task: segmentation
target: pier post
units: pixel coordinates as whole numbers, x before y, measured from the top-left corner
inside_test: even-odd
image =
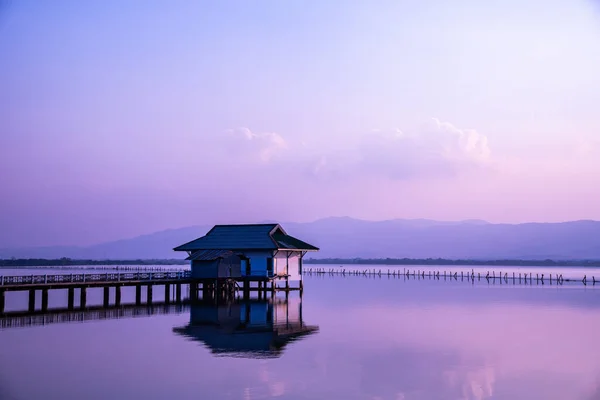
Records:
[[[111,289],[107,286],[103,288],[104,295],[103,296],[103,305],[105,308],[109,306],[109,289]]]
[[[179,283],[177,284],[176,285],[176,302],[179,303],[181,302],[181,284]]]
[[[245,281],[243,285],[243,296],[245,300],[249,299],[250,295],[250,283],[249,281]]]
[[[5,290],[1,289],[0,290],[0,314],[3,314],[5,310]]]
[[[153,286],[150,284],[148,284],[147,287],[147,303],[150,304],[152,303],[153,291]]]
[[[68,309],[71,310],[74,308],[74,288],[69,288],[68,291]]]
[[[115,304],[118,308],[121,304],[121,286],[116,286],[115,289]]]
[[[42,292],[41,308],[43,312],[47,311],[48,307],[48,289],[43,289]]]
[[[164,299],[165,303],[170,303],[170,284],[165,284],[164,293]]]
[[[142,289],[140,284],[136,285],[136,305],[141,305],[141,293]]]
[[[86,307],[87,289],[84,287],[83,286],[80,290],[80,308],[82,308],[82,309]]]
[[[199,287],[197,282],[193,282],[189,284],[190,290],[190,296],[191,300],[198,300],[198,295]],[[205,295],[206,285],[205,283],[202,284],[203,292],[203,296]]]
[[[31,289],[29,292],[29,302],[28,306],[29,312],[31,312],[35,311],[35,290]]]

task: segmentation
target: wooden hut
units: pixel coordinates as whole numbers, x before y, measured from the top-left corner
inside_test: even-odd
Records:
[[[320,250],[318,248],[292,236],[288,235],[279,224],[243,224],[241,225],[216,225],[204,236],[174,248],[174,251],[186,251],[191,264],[192,276],[199,279],[219,279],[252,280],[260,281],[280,279],[286,280],[286,287],[289,281],[301,281],[302,269],[302,259],[307,252]]]

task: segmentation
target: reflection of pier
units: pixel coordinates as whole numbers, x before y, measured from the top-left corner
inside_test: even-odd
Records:
[[[304,324],[302,313],[302,298],[290,298],[286,296],[286,300],[277,298],[265,299],[240,299],[227,302],[219,303],[209,299],[198,302],[192,303],[190,310],[190,323],[184,327],[173,328],[174,332],[191,339],[201,342],[215,354],[226,356],[257,358],[270,358],[279,357],[284,347],[291,342],[318,331],[318,327]]]
[[[100,320],[143,317],[157,315],[176,314],[180,314],[190,309],[188,302],[176,304],[171,304],[162,302],[143,306],[132,304],[108,307],[101,306],[89,307],[83,310],[71,310],[67,308],[59,309],[55,309],[46,312],[40,311],[28,312],[9,312],[4,314],[0,319],[0,329],[17,328],[35,326],[41,326],[60,323],[83,322]]]
[[[144,304],[122,304],[91,306],[75,309],[69,306],[60,308],[25,311],[9,311],[0,315],[0,329],[20,328],[55,324],[142,317],[190,312],[190,322],[185,326],[173,328],[173,332],[202,343],[217,355],[257,358],[270,358],[279,357],[287,344],[319,331],[318,327],[305,324],[302,309],[302,296],[290,296],[287,292],[285,297],[265,296],[259,292],[257,298],[239,297],[221,297],[205,296],[201,299],[185,299],[177,298],[173,301],[153,302],[151,298]]]

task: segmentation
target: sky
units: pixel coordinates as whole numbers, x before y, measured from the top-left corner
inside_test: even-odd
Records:
[[[423,218],[443,220],[479,219],[507,223],[600,219],[600,77],[600,0],[479,0],[271,1],[61,1],[0,0],[0,247],[31,245],[86,245],[182,226],[271,220],[304,222],[331,216],[349,216],[362,219]]]

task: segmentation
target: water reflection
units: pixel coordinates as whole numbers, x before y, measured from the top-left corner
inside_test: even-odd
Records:
[[[149,400],[168,398],[191,399],[203,398],[252,400],[270,398],[297,400],[328,398],[398,400],[450,399],[463,400],[517,400],[534,399],[557,400],[600,400],[600,348],[597,343],[600,332],[600,288],[496,285],[415,280],[307,277],[303,299],[296,293],[286,299],[184,302],[180,311],[155,296],[153,308],[132,306],[121,309],[56,311],[43,317],[44,327],[0,330],[0,388],[20,399],[39,398],[83,398],[92,400],[138,398]],[[123,300],[134,301],[136,293],[123,291]],[[59,323],[78,319],[97,321],[80,324]],[[66,302],[66,293],[57,293],[55,303]],[[311,331],[302,317],[320,328]]]
[[[303,320],[301,298],[288,298],[284,299],[277,298],[267,299],[239,299],[227,302],[210,299],[192,303],[190,307],[190,322],[186,326],[173,328],[174,332],[190,339],[203,343],[214,355],[251,358],[278,358],[287,344],[317,332],[319,327],[305,324]]]

